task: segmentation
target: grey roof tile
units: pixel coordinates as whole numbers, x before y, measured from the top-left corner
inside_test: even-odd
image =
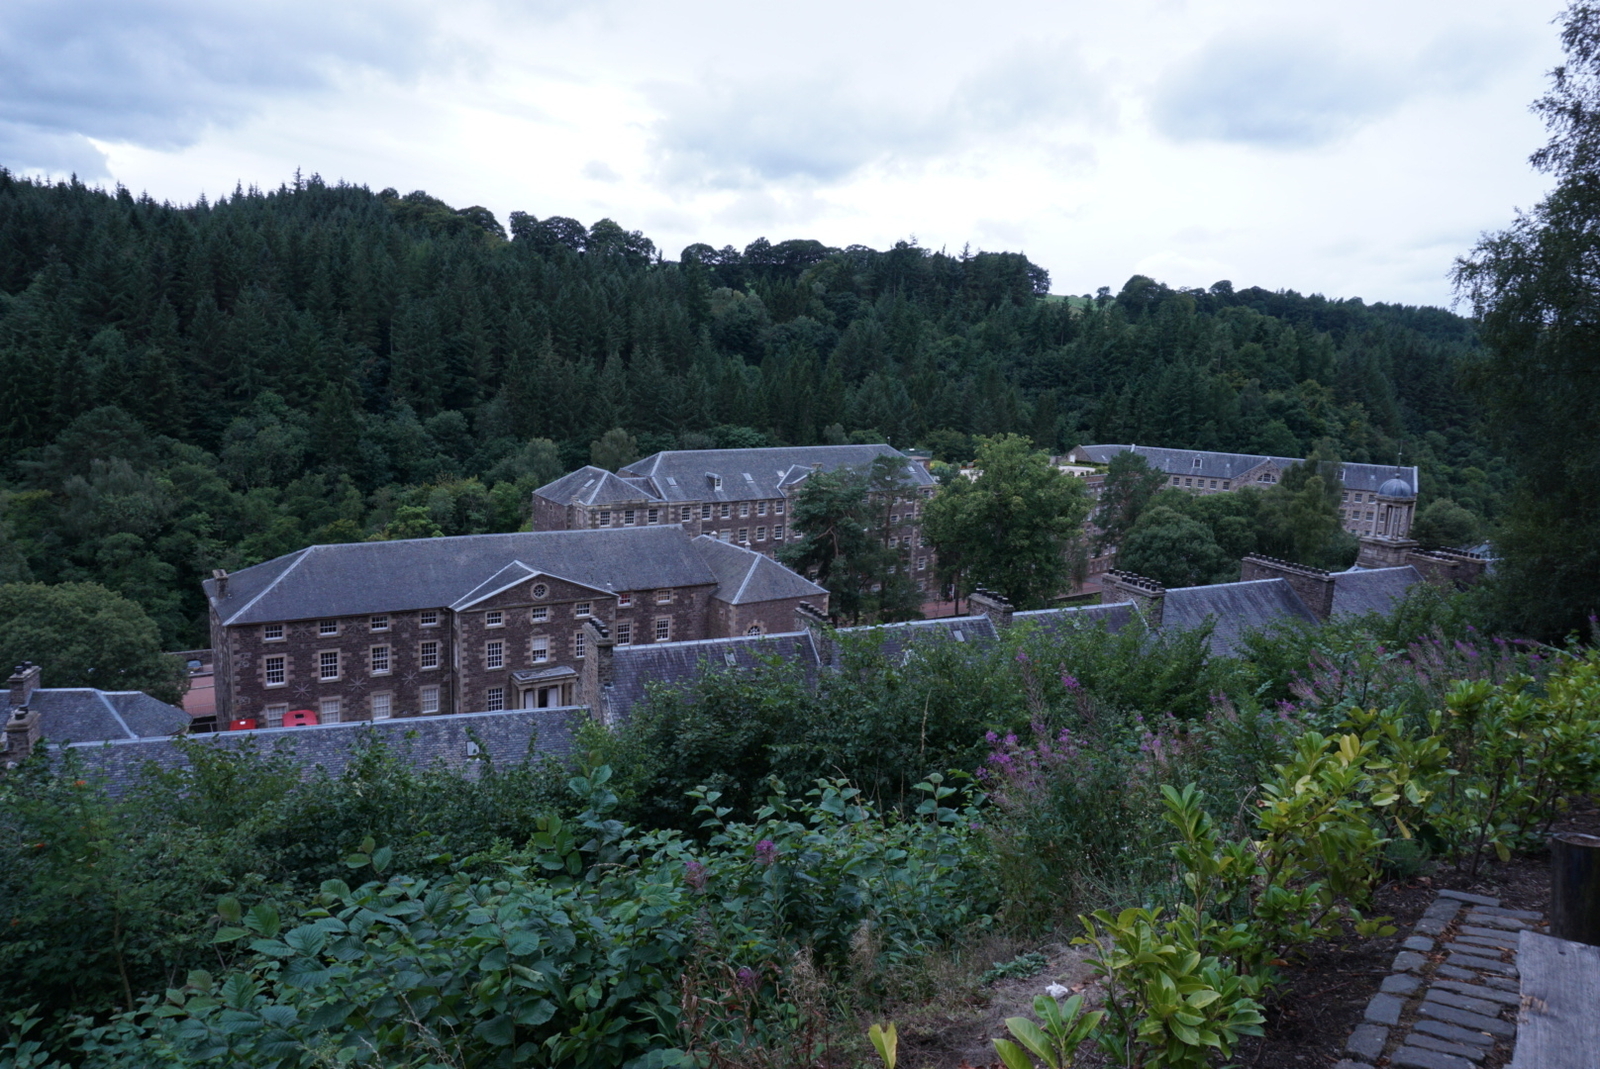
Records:
[[[524,532],[410,540],[319,545],[231,574],[225,598],[217,599],[215,580],[205,581],[205,590],[227,625],[324,618],[450,606],[517,562],[534,571],[605,591],[715,584],[718,579],[684,531],[675,524],[626,529]]]
[[[533,491],[539,496],[563,505],[580,504],[587,505],[632,502],[657,502],[661,500],[638,480],[627,480],[602,468],[585,466]]]
[[[1213,451],[1177,449],[1125,444],[1080,445],[1075,451],[1095,463],[1107,464],[1119,453],[1132,451],[1145,458],[1151,467],[1167,474],[1235,480],[1269,461],[1281,469],[1303,463],[1302,458],[1228,453]],[[1384,483],[1398,476],[1414,487],[1418,485],[1418,468],[1346,462],[1341,465],[1343,475],[1342,486],[1351,490],[1377,492]]]
[[[1087,626],[1104,626],[1109,632],[1116,633],[1134,617],[1134,606],[1126,601],[1113,603],[1016,612],[1013,617],[1014,625],[1031,624],[1048,633]]]
[[[826,593],[825,589],[758,552],[702,534],[692,543],[715,575],[719,586],[713,597],[731,604],[746,604],[799,597],[811,597]]]
[[[706,671],[747,671],[765,666],[772,658],[799,666],[808,682],[813,681],[820,659],[810,631],[681,642],[655,643],[615,647],[612,656],[612,680],[604,695],[609,721],[624,722],[645,697],[650,684],[683,687],[697,682]]]
[[[992,642],[998,638],[998,633],[990,617],[980,614],[961,617],[947,617],[838,629],[838,634],[878,641],[881,654],[892,659],[916,644],[926,642],[957,642],[978,644]]]
[[[620,474],[642,477],[663,500],[701,502],[772,499],[816,469],[830,471],[843,467],[866,467],[881,455],[905,457],[887,444],[708,450],[662,451],[630,465]],[[922,465],[906,458],[904,467],[907,485],[932,486],[936,481]],[[713,486],[711,475],[720,476],[720,488]]]
[[[1388,613],[1408,594],[1412,586],[1423,581],[1419,572],[1411,565],[1396,567],[1343,572],[1334,575],[1335,590],[1333,604],[1333,615],[1363,615],[1371,612]]]
[[[27,705],[40,716],[40,734],[52,744],[97,742],[173,735],[187,728],[192,720],[183,710],[159,701],[140,692],[105,692],[90,688],[41,688],[33,692]]]
[[[1210,641],[1211,652],[1217,656],[1236,656],[1246,632],[1284,621],[1299,621],[1309,624],[1317,624],[1317,618],[1283,578],[1261,580],[1169,589],[1165,593],[1162,620],[1163,629],[1195,629],[1212,619],[1214,626]]]

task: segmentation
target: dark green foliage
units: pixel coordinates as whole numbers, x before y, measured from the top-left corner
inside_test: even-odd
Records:
[[[136,603],[95,583],[15,583],[0,585],[0,663],[9,668],[26,660],[47,667],[46,687],[92,687],[104,690],[143,690],[164,701],[177,703],[187,689],[187,673],[181,661],[162,652],[156,625]]]
[[[1229,581],[1237,577],[1238,562],[1219,546],[1210,529],[1201,523],[1172,509],[1158,506],[1145,512],[1121,546],[1118,556],[1118,567],[1152,579],[1168,587],[1180,587]]]

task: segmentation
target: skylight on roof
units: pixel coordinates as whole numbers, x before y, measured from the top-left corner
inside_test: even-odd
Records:
[[[666,482],[670,485],[677,486],[677,480],[671,476],[666,476]]]
[[[742,473],[745,480],[753,483],[754,481],[753,475],[749,473]]]

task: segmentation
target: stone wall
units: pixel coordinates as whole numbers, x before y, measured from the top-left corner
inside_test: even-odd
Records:
[[[407,718],[395,720],[219,733],[186,737],[191,744],[237,750],[251,747],[262,754],[288,754],[310,770],[319,766],[337,777],[364,746],[378,739],[419,767],[439,764],[475,775],[485,757],[502,766],[520,763],[531,754],[565,756],[571,752],[575,731],[589,711],[582,706]],[[112,797],[120,796],[136,784],[147,764],[166,769],[188,767],[188,758],[171,737],[84,744],[69,747],[93,778],[101,778]],[[59,761],[62,750],[52,747],[52,758]]]

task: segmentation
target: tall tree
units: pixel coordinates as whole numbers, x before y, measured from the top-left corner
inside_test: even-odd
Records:
[[[1101,530],[1095,544],[1096,551],[1119,545],[1136,524],[1144,510],[1166,481],[1166,476],[1160,471],[1151,468],[1143,456],[1127,450],[1115,456],[1109,465],[1094,515],[1094,522]]]

